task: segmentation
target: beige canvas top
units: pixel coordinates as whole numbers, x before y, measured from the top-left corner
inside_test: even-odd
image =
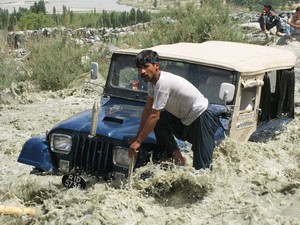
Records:
[[[159,54],[160,58],[169,59],[178,59],[181,61],[191,62],[211,66],[228,70],[241,72],[244,75],[248,75],[262,73],[273,70],[276,70],[292,68],[296,63],[296,56],[290,51],[274,47],[240,43],[233,42],[213,41],[208,41],[201,43],[180,43],[165,45],[161,45],[150,48]],[[119,50],[116,52],[124,52],[137,54],[141,49],[139,50]]]

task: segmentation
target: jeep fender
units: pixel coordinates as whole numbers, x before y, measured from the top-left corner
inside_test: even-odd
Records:
[[[49,171],[51,170],[53,166],[49,149],[49,145],[48,144],[45,140],[45,135],[34,137],[26,141],[18,158],[18,162],[34,166],[35,167],[39,168],[45,171]]]

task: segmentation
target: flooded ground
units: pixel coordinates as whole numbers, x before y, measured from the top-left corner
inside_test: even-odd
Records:
[[[0,215],[0,224],[47,224],[51,225],[64,224],[157,224],[187,224],[191,225],[208,224],[268,224],[272,225],[287,224],[300,224],[300,119],[299,115],[288,125],[286,130],[267,143],[242,143],[228,139],[222,142],[215,150],[213,158],[213,171],[195,171],[190,166],[167,169],[156,167],[150,164],[135,173],[131,182],[131,187],[117,188],[120,184],[90,181],[86,190],[64,188],[61,183],[61,177],[48,175],[41,176],[30,175],[31,167],[17,163],[17,158],[24,142],[32,136],[41,134],[58,122],[84,109],[90,108],[98,96],[94,94],[83,92],[84,89],[68,90],[57,92],[43,92],[35,93],[29,85],[24,84],[13,88],[16,94],[22,92],[18,100],[0,106],[0,205],[15,207],[19,209],[29,208],[35,210],[35,216],[22,215],[18,216]],[[278,47],[292,50],[300,57],[300,42],[294,42]],[[296,69],[297,74],[296,99],[299,113],[300,69],[299,62]],[[154,176],[144,181],[138,179],[140,174],[149,170],[154,172]],[[184,152],[190,163],[190,152]]]

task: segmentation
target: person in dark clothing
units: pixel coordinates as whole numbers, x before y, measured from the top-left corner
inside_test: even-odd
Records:
[[[130,146],[129,153],[130,159],[136,155],[141,144],[153,129],[155,134],[159,151],[165,151],[169,157],[173,159],[174,163],[182,166],[186,164],[186,160],[182,155],[175,139],[175,137],[181,140],[190,142],[192,144],[193,156],[193,167],[196,169],[204,169],[209,168],[212,161],[212,156],[215,145],[214,135],[220,123],[218,116],[213,111],[209,109],[209,102],[195,86],[185,79],[171,73],[160,70],[159,56],[155,51],[149,50],[144,50],[137,55],[136,60],[136,64],[139,74],[144,81],[148,82],[148,97],[142,115],[138,132],[135,138],[129,139]]]
[[[273,6],[265,4],[263,8],[263,12],[261,14],[259,18],[259,22],[261,30],[265,33],[268,38],[270,33],[269,31],[276,26],[276,35],[279,36],[283,36],[282,32],[281,34],[282,28],[280,18],[275,12],[271,10]]]

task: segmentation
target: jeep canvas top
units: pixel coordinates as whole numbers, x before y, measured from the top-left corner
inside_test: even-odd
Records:
[[[296,56],[290,51],[278,48],[265,46],[232,42],[216,41],[208,41],[200,44],[196,43],[179,43],[167,45],[161,45],[149,48],[159,53],[160,58],[171,58],[169,59],[184,61],[208,66],[233,71],[237,71],[244,75],[253,75],[270,71],[288,69],[294,67],[296,60]],[[137,50],[130,50],[126,49],[124,50],[117,50],[114,52],[119,52],[131,54],[137,54],[143,49]]]
[[[296,62],[296,56],[289,51],[278,48],[239,43],[215,41],[209,41],[202,43],[181,43],[155,46],[151,48],[160,55],[160,69],[183,77],[195,85],[208,99],[214,111],[220,116],[220,126],[215,134],[216,143],[220,143],[226,136],[241,141],[267,141],[274,133],[294,117],[294,89],[295,81],[294,66]],[[24,145],[17,162],[33,166],[39,172],[50,171],[54,173],[63,175],[63,184],[68,187],[78,186],[85,187],[82,176],[90,175],[100,177],[104,179],[114,179],[127,178],[130,163],[128,152],[128,138],[136,135],[140,122],[140,118],[147,95],[147,84],[139,77],[135,63],[135,56],[142,50],[124,49],[119,49],[112,54],[110,66],[105,86],[100,101],[95,103],[93,108],[80,113],[56,125],[44,135],[30,138]],[[143,143],[135,161],[135,168],[140,167],[148,163],[151,157],[154,162],[159,160],[156,155],[152,153],[156,146],[155,136],[152,132]],[[97,76],[97,64],[93,64],[91,73],[93,78]],[[185,142],[178,140],[179,146],[184,147]]]

